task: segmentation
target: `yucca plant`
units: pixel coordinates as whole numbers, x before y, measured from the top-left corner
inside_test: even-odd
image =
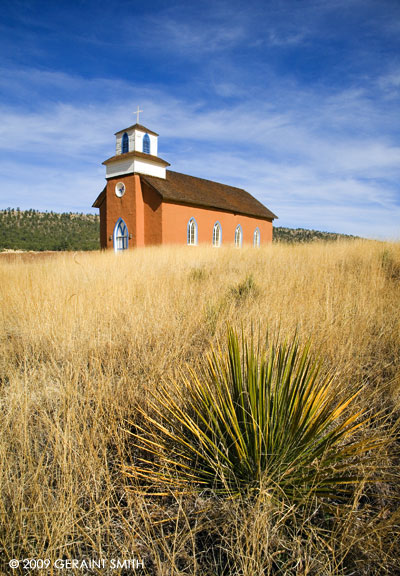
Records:
[[[217,494],[232,495],[260,489],[298,499],[313,494],[341,498],[357,480],[357,461],[374,446],[373,441],[355,438],[355,431],[366,423],[367,417],[359,411],[348,411],[358,393],[347,394],[336,400],[331,376],[322,377],[320,364],[312,359],[309,344],[301,347],[297,336],[282,342],[276,340],[262,348],[243,338],[241,345],[235,330],[228,328],[228,350],[213,349],[201,371],[191,370],[179,381],[165,383],[153,392],[148,409],[138,408],[140,423],[129,423],[137,451],[135,465],[125,467],[125,475],[136,479],[136,488],[152,494],[211,490]]]

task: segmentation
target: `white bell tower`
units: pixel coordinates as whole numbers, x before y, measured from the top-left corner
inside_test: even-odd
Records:
[[[116,155],[103,162],[106,167],[106,178],[135,173],[150,175],[165,179],[166,177],[166,168],[170,164],[158,156],[158,134],[150,130],[137,122],[137,123],[116,133]],[[141,111],[138,106],[137,115],[137,121]]]

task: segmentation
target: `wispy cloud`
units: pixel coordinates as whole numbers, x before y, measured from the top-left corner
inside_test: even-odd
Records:
[[[0,204],[61,210],[87,210],[105,182],[101,162],[115,152],[114,132],[134,122],[134,111],[138,103],[144,111],[141,122],[160,133],[159,152],[175,170],[239,186],[248,190],[280,216],[280,225],[303,226],[373,236],[400,237],[400,117],[400,75],[397,57],[398,36],[394,33],[400,14],[395,2],[382,0],[383,11],[371,0],[348,0],[295,2],[291,0],[264,2],[253,0],[247,5],[221,0],[197,4],[175,2],[152,9],[123,2],[97,11],[94,1],[89,0],[79,6],[85,12],[78,17],[77,7],[64,4],[48,11],[50,18],[40,23],[36,13],[11,4],[12,26],[3,25],[3,44],[6,54],[0,72]],[[27,40],[24,59],[20,41],[24,36]]]
[[[245,187],[280,216],[280,224],[314,227],[350,233],[361,226],[360,222],[369,216],[372,224],[379,213],[386,218],[385,233],[396,236],[400,213],[397,190],[392,183],[400,177],[400,148],[391,144],[389,136],[382,135],[379,139],[359,137],[351,128],[360,121],[351,115],[356,97],[354,93],[346,122],[345,114],[346,106],[338,106],[339,96],[317,103],[311,94],[302,96],[313,109],[312,120],[297,99],[298,110],[286,102],[272,106],[261,101],[243,102],[229,109],[209,110],[201,100],[193,102],[175,98],[160,90],[148,88],[141,95],[145,97],[142,105],[151,127],[156,127],[160,134],[160,155],[171,161],[171,169]],[[114,132],[133,120],[126,118],[126,104],[117,97],[104,110],[103,104],[70,104],[58,103],[33,113],[3,108],[2,114],[5,119],[0,131],[0,148],[6,153],[0,163],[2,175],[0,182],[1,189],[6,189],[8,178],[18,191],[16,198],[22,207],[36,207],[39,197],[41,207],[83,210],[85,205],[89,207],[104,183],[104,172],[100,162],[114,153]],[[329,115],[331,105],[332,113],[340,107],[344,115],[339,124],[325,126],[323,119]],[[10,151],[25,157],[26,171],[17,170],[17,163],[11,161]],[[381,226],[375,223],[363,234],[372,236]],[[43,159],[41,168],[34,166],[39,156]],[[79,78],[73,77],[70,81],[79,88]],[[99,78],[97,89],[104,89],[104,81]],[[355,214],[360,216],[357,226],[352,219]],[[363,105],[363,96],[360,92],[359,107]],[[86,81],[82,80],[83,91]]]
[[[167,50],[183,52],[186,56],[203,58],[205,54],[224,51],[240,44],[247,38],[247,32],[241,24],[225,26],[221,23],[209,23],[203,26],[200,21],[197,26],[192,22],[182,21],[168,18],[162,20],[154,19],[152,27],[156,35],[160,38],[164,39]]]

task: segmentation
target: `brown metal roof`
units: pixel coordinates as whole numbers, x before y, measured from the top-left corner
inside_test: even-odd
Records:
[[[132,151],[122,154],[118,154],[106,160],[102,164],[104,165],[121,160],[135,157],[146,160],[151,161],[164,166],[169,166],[170,164],[157,156],[152,155],[138,151]]]
[[[201,206],[209,208],[213,208],[256,217],[269,220],[275,219],[278,217],[247,192],[242,189],[203,179],[167,170],[165,179],[152,176],[140,175],[141,180],[148,183],[160,194],[164,201]]]
[[[135,129],[142,131],[155,136],[159,136],[158,134],[153,131],[150,130],[142,125],[135,123],[135,124],[129,127],[119,131],[115,133],[115,135],[119,134],[128,130]]]

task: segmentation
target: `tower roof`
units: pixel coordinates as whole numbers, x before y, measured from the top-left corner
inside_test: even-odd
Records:
[[[116,135],[120,134],[129,130],[138,130],[155,136],[159,136],[158,134],[153,131],[150,130],[142,125],[135,123],[135,124],[131,126],[121,130],[115,133],[115,135]]]
[[[150,154],[138,151],[132,151],[126,153],[118,154],[104,161],[102,164],[105,165],[120,161],[124,159],[137,158],[156,163],[165,166],[171,165],[166,161],[157,156],[151,155]]]

